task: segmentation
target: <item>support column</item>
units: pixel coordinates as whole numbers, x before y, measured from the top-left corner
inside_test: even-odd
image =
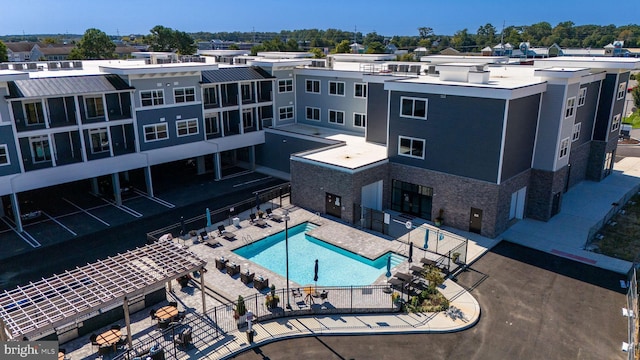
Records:
[[[113,173],[112,175],[111,173],[112,183],[112,188],[115,201],[117,206],[122,206],[122,201],[121,190],[120,186],[119,173]]]
[[[201,287],[200,287],[202,298],[202,313],[205,314],[206,312],[206,303],[205,284],[205,275],[204,268],[203,268],[201,269],[200,270],[200,277]]]
[[[152,183],[151,166],[147,166],[145,169],[145,181],[147,190],[147,194],[151,197],[155,197],[154,196],[153,186]]]
[[[91,191],[95,194],[100,194],[99,186],[98,182],[98,178],[96,177],[92,178],[91,179]]]
[[[131,351],[132,347],[132,336],[130,322],[129,306],[128,301],[129,301],[127,297],[125,296],[123,300],[124,315],[125,319],[125,324],[127,331],[127,341],[128,347]]]
[[[213,155],[214,169],[214,179],[217,180],[221,180],[222,178],[221,165],[221,157],[219,152]]]
[[[23,232],[22,220],[21,219],[20,215],[20,211],[17,193],[12,193],[10,197],[12,205],[12,210],[18,233],[19,232]]]
[[[205,157],[203,156],[199,156],[196,158],[197,174],[200,175],[205,174],[206,170],[205,163]]]
[[[255,157],[256,157],[255,145],[250,146],[249,157],[250,166],[251,170],[255,171],[256,167],[256,161]]]

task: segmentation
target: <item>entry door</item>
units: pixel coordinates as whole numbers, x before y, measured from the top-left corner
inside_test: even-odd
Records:
[[[475,208],[471,207],[469,231],[475,233],[480,234],[481,232],[482,220],[482,210],[480,209]]]
[[[555,216],[560,210],[561,194],[562,196],[561,192],[558,192],[553,195],[553,199],[551,212],[551,216]]]
[[[326,213],[329,215],[341,218],[341,205],[342,207],[341,197],[333,194],[327,193],[326,194],[326,203],[325,201]]]

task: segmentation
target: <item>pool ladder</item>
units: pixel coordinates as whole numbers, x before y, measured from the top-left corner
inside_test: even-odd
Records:
[[[249,244],[253,242],[253,240],[251,236],[249,235],[245,235],[247,236],[243,236],[242,239],[245,244]]]

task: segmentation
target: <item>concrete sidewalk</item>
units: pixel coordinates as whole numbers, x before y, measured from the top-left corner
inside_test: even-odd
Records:
[[[274,319],[253,325],[254,342],[249,344],[245,331],[235,330],[223,335],[214,343],[195,343],[193,348],[183,354],[180,359],[196,358],[201,359],[226,359],[246,350],[268,343],[280,340],[299,337],[325,335],[387,334],[414,333],[442,333],[459,331],[469,328],[476,324],[480,317],[480,307],[475,298],[460,286],[451,280],[446,280],[440,289],[441,293],[450,300],[451,307],[449,311],[436,313],[414,313],[326,315]]]

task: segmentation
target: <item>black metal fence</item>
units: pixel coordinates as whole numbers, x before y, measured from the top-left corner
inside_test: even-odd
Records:
[[[264,211],[268,208],[274,209],[282,206],[283,201],[290,197],[291,183],[285,183],[261,191],[257,193],[252,194],[253,196],[245,200],[224,208],[217,208],[211,204],[210,213],[212,227],[217,228],[212,224],[221,223],[226,223],[230,225],[234,217],[243,212],[248,210],[252,213],[257,210],[257,205],[260,205],[260,209]],[[163,228],[147,233],[147,242],[152,243],[158,240],[162,235],[170,233],[175,237],[182,236],[187,236],[190,231],[193,230],[205,228],[207,224],[206,214],[204,214],[189,219],[185,219],[181,222],[176,223]]]
[[[277,318],[296,316],[330,314],[371,313],[385,313],[401,311],[400,305],[393,302],[390,289],[387,285],[372,285],[370,286],[323,287],[309,286],[291,289],[288,294],[286,289],[276,289],[273,295],[278,299],[277,303],[270,303],[268,297],[273,298],[271,291],[267,288],[261,292],[244,298],[246,310],[251,311],[254,317],[254,323]],[[147,336],[134,342],[132,349],[127,349],[113,359],[131,360],[140,357],[144,359],[149,356],[155,359],[178,359],[185,356],[185,352],[195,345],[199,347],[211,346],[234,330],[246,330],[246,316],[236,317],[234,312],[238,304],[234,302],[218,306],[208,310],[205,314],[190,313],[179,323],[172,323],[167,329],[158,329]],[[190,329],[192,334],[192,345],[185,348],[177,345],[174,340],[184,329]]]

